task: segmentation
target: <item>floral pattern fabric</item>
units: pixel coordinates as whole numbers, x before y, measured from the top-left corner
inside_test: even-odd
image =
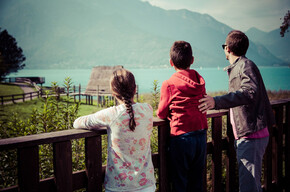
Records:
[[[137,103],[133,105],[134,116],[136,124],[136,129],[132,132],[129,128],[129,115],[126,111],[126,108],[124,104],[108,108],[100,111],[96,113],[78,118],[74,123],[74,128],[80,128],[95,129],[101,126],[107,126],[108,142],[108,154],[105,180],[104,182],[105,188],[111,191],[131,191],[138,190],[149,187],[155,184],[154,171],[151,154],[150,141],[153,125],[153,111],[151,105],[144,103]]]

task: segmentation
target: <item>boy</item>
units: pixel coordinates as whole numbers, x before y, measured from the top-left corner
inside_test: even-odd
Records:
[[[224,69],[227,70],[229,77],[229,93],[222,96],[213,97],[207,96],[200,100],[201,104],[199,106],[200,110],[203,112],[213,108],[218,109],[230,109],[230,117],[234,135],[239,171],[239,184],[241,192],[247,191],[256,192],[262,191],[260,181],[261,177],[262,163],[263,156],[268,143],[269,134],[268,127],[272,126],[274,122],[274,116],[261,75],[257,67],[252,61],[245,57],[249,45],[249,41],[246,35],[242,31],[233,30],[228,35],[226,39],[226,43],[222,45],[226,58],[230,64],[230,65]]]
[[[177,71],[170,78],[162,83],[159,107],[157,111],[157,116],[162,119],[168,118],[170,120],[171,134],[169,150],[170,158],[171,179],[173,186],[173,190],[177,192],[202,191],[202,174],[205,166],[206,150],[206,136],[207,122],[206,115],[201,113],[198,109],[199,100],[206,94],[205,87],[205,80],[195,70],[189,69],[194,60],[191,47],[189,43],[184,41],[176,41],[172,46],[170,52],[170,64]]]

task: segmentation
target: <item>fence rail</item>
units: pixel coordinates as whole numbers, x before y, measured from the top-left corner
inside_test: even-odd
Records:
[[[88,191],[102,191],[102,185],[104,174],[104,167],[102,164],[102,144],[101,135],[107,134],[104,128],[94,132],[86,130],[76,129],[5,139],[0,140],[0,151],[13,149],[17,149],[18,175],[18,185],[0,190],[5,192],[18,191],[62,191],[66,192],[84,188]],[[211,139],[207,144],[208,162],[211,166],[209,173],[204,173],[204,190],[209,191],[217,192],[224,191],[230,192],[238,190],[238,182],[236,170],[237,169],[233,135],[227,111],[210,111],[207,115],[211,122],[210,129]],[[272,102],[272,107],[276,117],[276,125],[269,128],[270,136],[269,143],[264,158],[263,183],[264,191],[289,191],[289,185],[286,183],[290,181],[290,141],[289,134],[290,130],[289,123],[290,100],[281,100]],[[167,155],[167,149],[169,138],[170,127],[168,122],[154,117],[154,126],[158,126],[158,152],[152,155],[154,167],[158,170],[158,184],[159,191],[164,192],[170,191],[169,179],[168,174],[169,171]],[[53,144],[53,151],[54,177],[39,181],[39,146],[43,144]],[[81,138],[85,138],[85,155],[86,169],[72,173],[72,151],[71,140]],[[226,128],[226,133],[223,137],[223,124]],[[226,123],[222,120],[226,118]],[[225,163],[225,167],[221,166]]]
[[[101,91],[97,93],[99,94],[93,95],[86,94],[81,90],[86,90],[81,87],[81,85],[77,86],[73,85],[71,90],[69,90],[64,87],[59,87],[56,93],[52,94],[45,94],[44,90],[50,90],[53,88],[51,87],[41,87],[37,86],[34,82],[33,84],[37,91],[20,94],[17,94],[0,96],[0,103],[1,105],[21,102],[25,102],[27,100],[31,100],[35,98],[41,98],[39,97],[45,98],[49,96],[53,96],[57,97],[64,96],[68,96],[73,97],[75,103],[76,101],[81,102],[81,98],[84,97],[85,99],[85,103],[91,105],[93,105],[94,99],[94,97],[96,97],[97,103],[101,105],[101,106],[105,106],[106,102],[107,102],[106,98],[109,98],[109,100],[114,100],[111,94],[112,93],[106,93]],[[137,98],[138,100],[138,93],[136,93]]]
[[[2,105],[3,105],[8,102],[16,103],[17,102],[23,102],[21,101],[25,102],[25,100],[31,100],[36,97],[39,98],[41,95],[42,94],[38,91],[34,91],[36,92],[32,92],[20,94],[8,95],[4,96],[0,96],[1,104]]]

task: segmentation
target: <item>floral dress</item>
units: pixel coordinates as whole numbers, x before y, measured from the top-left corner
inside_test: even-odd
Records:
[[[153,125],[153,111],[151,105],[144,103],[137,103],[132,105],[136,124],[136,129],[132,132],[129,128],[129,115],[126,111],[125,105],[123,104],[105,109],[93,114],[81,117],[75,120],[74,125],[75,128],[82,128],[93,129],[102,126],[108,127],[107,131],[108,139],[108,154],[106,172],[104,184],[106,189],[112,191],[131,191],[140,190],[155,185],[154,170],[152,162],[150,143],[150,139]]]

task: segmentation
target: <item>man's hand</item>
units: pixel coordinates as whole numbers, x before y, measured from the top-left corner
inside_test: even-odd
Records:
[[[211,109],[215,107],[215,102],[213,98],[213,97],[206,95],[204,95],[204,98],[200,99],[199,102],[201,103],[198,107],[199,109],[202,113],[206,113],[206,111]]]

